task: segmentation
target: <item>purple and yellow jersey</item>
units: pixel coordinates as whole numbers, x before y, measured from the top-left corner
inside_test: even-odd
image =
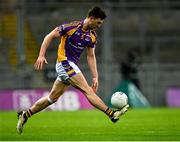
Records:
[[[65,60],[69,60],[77,64],[80,58],[81,53],[83,52],[86,47],[88,47],[95,48],[96,40],[96,34],[95,32],[90,30],[90,31],[82,31],[83,21],[75,21],[70,23],[61,25],[59,27],[61,39],[60,44],[58,50],[58,59],[56,59],[60,62]]]

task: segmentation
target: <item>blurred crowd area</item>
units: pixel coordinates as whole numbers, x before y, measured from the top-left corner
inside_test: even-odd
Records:
[[[77,20],[81,20],[86,17],[88,9],[96,5],[104,8],[108,16],[102,28],[97,31],[98,37],[98,41],[96,51],[100,80],[99,96],[105,99],[107,98],[115,86],[123,79],[122,70],[122,63],[128,60],[129,52],[135,52],[134,60],[137,71],[137,77],[139,80],[143,94],[147,97],[151,104],[156,105],[165,105],[165,95],[170,87],[180,87],[180,61],[179,57],[180,49],[180,1],[176,0],[153,0],[149,1],[145,0],[63,0],[0,0],[0,85],[0,89],[16,89],[39,88],[50,88],[53,82],[51,78],[55,77],[54,76],[53,72],[56,61],[59,40],[54,40],[48,49],[46,55],[49,63],[46,67],[45,71],[38,72],[33,69],[33,65],[37,58],[40,47],[44,37],[47,34],[57,26],[61,25],[62,23]],[[86,61],[86,53],[81,57],[80,67],[90,83],[91,77]]]

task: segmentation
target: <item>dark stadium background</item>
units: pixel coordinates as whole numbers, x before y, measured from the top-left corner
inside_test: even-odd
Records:
[[[0,90],[9,89],[32,89],[41,88],[50,89],[55,76],[54,71],[58,41],[56,39],[49,47],[46,55],[49,62],[44,71],[40,72],[34,71],[33,64],[37,58],[41,43],[45,35],[55,27],[65,22],[69,22],[75,20],[80,20],[86,17],[87,10],[91,7],[96,5],[104,8],[108,16],[102,28],[97,32],[98,36],[98,41],[96,50],[98,69],[99,69],[100,83],[98,94],[103,100],[107,101],[112,91],[117,84],[122,81],[122,76],[120,72],[120,64],[125,58],[127,52],[136,49],[142,53],[139,55],[140,61],[140,65],[138,69],[138,76],[143,94],[148,100],[152,106],[167,106],[167,94],[169,90],[173,88],[177,89],[180,88],[180,61],[179,57],[180,49],[180,39],[179,41],[180,33],[180,2],[177,0],[116,0],[111,1],[105,0],[76,0],[78,1],[70,0],[1,0],[0,3],[0,84]],[[90,83],[91,76],[86,61],[85,53],[81,59],[80,67]]]

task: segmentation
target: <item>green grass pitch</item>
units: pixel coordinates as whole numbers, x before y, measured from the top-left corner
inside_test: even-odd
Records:
[[[152,108],[150,109],[130,109],[127,114],[122,117],[121,120],[114,124],[101,112],[97,110],[88,110],[74,111],[66,112],[68,111],[54,112],[42,112],[35,115],[29,119],[27,124],[25,125],[23,134],[20,135],[16,133],[16,125],[17,121],[16,112],[0,112],[0,141],[6,140],[27,141],[37,140],[56,141],[99,141],[97,140],[105,141],[142,141],[148,141],[152,140],[161,141],[180,141],[180,109],[160,108]]]

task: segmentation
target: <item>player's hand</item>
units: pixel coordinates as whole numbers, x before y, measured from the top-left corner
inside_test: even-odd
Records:
[[[92,81],[92,86],[91,86],[94,92],[96,93],[98,89],[98,84],[99,86],[98,82],[98,78],[93,78]]]
[[[46,64],[48,64],[48,63],[45,57],[42,57],[40,55],[34,65],[35,70],[42,70],[44,66],[44,62]]]

